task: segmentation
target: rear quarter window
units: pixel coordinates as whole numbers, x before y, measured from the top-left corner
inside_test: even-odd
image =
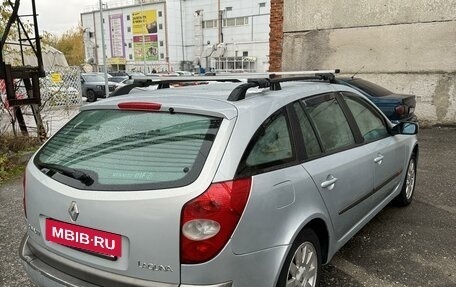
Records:
[[[43,164],[53,164],[83,171],[94,179],[93,184],[87,186],[78,181],[59,173],[42,169],[46,174],[61,182],[81,189],[94,190],[130,190],[153,189],[177,187],[186,185],[194,181],[201,171],[221,123],[223,119],[205,116],[189,114],[109,110],[91,110],[82,112],[57,133],[42,149],[35,158],[35,163],[39,169]]]

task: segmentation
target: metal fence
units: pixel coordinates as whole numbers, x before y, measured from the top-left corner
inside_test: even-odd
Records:
[[[40,87],[42,103],[42,110],[49,108],[68,108],[81,105],[82,103],[81,85],[80,76],[80,69],[77,67],[54,67],[52,71],[46,71],[46,77],[40,79]]]
[[[59,126],[59,122],[64,118],[71,118],[82,104],[82,100],[80,74],[80,67],[53,67],[51,71],[46,71],[46,77],[40,79],[41,105],[40,104],[41,115],[46,131],[48,135],[52,134],[52,130]],[[9,106],[6,97],[6,90],[4,85],[4,81],[0,80],[0,137],[4,134],[18,129],[13,108]],[[36,132],[36,126],[29,106],[24,106],[20,108],[22,109],[27,127],[32,134]],[[17,99],[27,98],[27,96],[23,82],[19,80],[14,82]]]

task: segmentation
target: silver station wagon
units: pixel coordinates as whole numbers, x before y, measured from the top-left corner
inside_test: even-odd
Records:
[[[86,106],[36,153],[27,166],[24,182],[24,205],[28,228],[20,247],[20,257],[31,280],[39,286],[96,286],[187,287],[318,286],[322,268],[345,243],[391,201],[403,207],[411,203],[414,190],[418,155],[417,124],[404,122],[394,125],[365,97],[350,87],[336,84],[332,73],[251,79],[242,83],[214,83],[168,89],[170,82],[160,82],[159,89],[111,98]]]

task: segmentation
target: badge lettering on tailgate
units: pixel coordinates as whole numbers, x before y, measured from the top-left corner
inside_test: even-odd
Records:
[[[138,267],[143,269],[147,269],[153,271],[169,272],[173,272],[172,268],[168,265],[161,265],[157,264],[149,263],[138,261]]]

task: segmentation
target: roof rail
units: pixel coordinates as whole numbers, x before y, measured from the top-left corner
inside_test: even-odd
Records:
[[[297,81],[310,81],[315,80],[335,82],[335,74],[340,72],[340,69],[333,70],[299,71],[260,73],[237,73],[214,76],[190,76],[182,77],[178,76],[168,77],[146,76],[134,76],[130,78],[134,80],[133,83],[120,88],[111,93],[109,97],[124,95],[128,94],[133,88],[140,87],[158,86],[157,89],[169,88],[170,84],[181,83],[211,82],[239,82],[247,80],[247,83],[240,85],[233,90],[228,98],[229,101],[238,101],[244,99],[248,89],[255,87],[264,88],[268,87],[272,90],[281,90],[280,82]]]
[[[247,84],[243,84],[235,88],[230,94],[227,100],[230,101],[237,101],[245,99],[246,94],[248,89],[255,87],[262,88],[270,87],[270,90],[281,90],[280,82],[299,81],[327,81],[331,83],[335,83],[335,78],[334,74],[330,73],[316,73],[314,76],[298,77],[272,78],[273,79],[249,79]],[[268,80],[265,82],[261,81],[263,80]]]
[[[151,86],[158,86],[157,89],[162,89],[169,88],[170,84],[185,83],[207,82],[211,81],[224,82],[241,82],[240,77],[225,78],[227,77],[216,77],[212,76],[196,77],[160,77],[134,76],[131,78],[135,81],[133,83],[121,87],[110,94],[109,97],[124,95],[128,94],[131,90],[138,87],[143,88]]]

